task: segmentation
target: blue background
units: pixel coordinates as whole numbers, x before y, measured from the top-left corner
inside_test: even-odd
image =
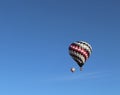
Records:
[[[120,44],[120,0],[0,0],[0,95],[120,95],[120,50],[119,52]],[[86,41],[90,43],[93,49],[93,53],[84,66],[83,70],[81,73],[78,66],[71,58],[68,53],[68,47],[73,41],[81,40]],[[71,74],[70,69],[71,67],[76,67],[76,72]]]

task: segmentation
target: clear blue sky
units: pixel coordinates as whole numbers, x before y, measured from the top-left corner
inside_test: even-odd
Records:
[[[120,0],[0,0],[0,95],[120,95],[120,50],[119,52],[120,44]],[[70,43],[77,40],[81,40],[89,42],[93,48],[93,52],[91,56],[84,66],[83,70],[84,71],[80,72],[78,65],[72,60],[68,53],[68,47]],[[73,65],[76,69],[76,71],[73,75],[69,70]]]

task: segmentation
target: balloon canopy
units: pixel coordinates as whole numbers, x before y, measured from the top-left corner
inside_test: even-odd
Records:
[[[91,45],[86,42],[82,41],[78,41],[71,43],[69,47],[69,53],[71,57],[72,57],[75,62],[77,62],[78,65],[82,68],[82,67],[86,61],[90,56],[92,52],[92,48]]]

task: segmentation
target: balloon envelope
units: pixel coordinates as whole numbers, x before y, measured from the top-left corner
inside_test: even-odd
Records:
[[[69,47],[69,53],[71,57],[72,57],[75,62],[77,62],[77,63],[81,68],[83,66],[86,61],[90,56],[92,52],[92,48],[90,44],[86,42],[82,41],[78,41],[71,43]]]

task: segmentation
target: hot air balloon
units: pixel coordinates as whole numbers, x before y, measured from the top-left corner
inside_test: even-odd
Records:
[[[75,72],[75,68],[73,66],[71,69],[71,72]]]
[[[92,48],[91,45],[86,42],[82,41],[77,41],[72,43],[71,43],[69,47],[69,54],[75,62],[79,65],[80,69],[81,72],[82,70],[82,68],[86,61],[90,56],[92,52]]]

